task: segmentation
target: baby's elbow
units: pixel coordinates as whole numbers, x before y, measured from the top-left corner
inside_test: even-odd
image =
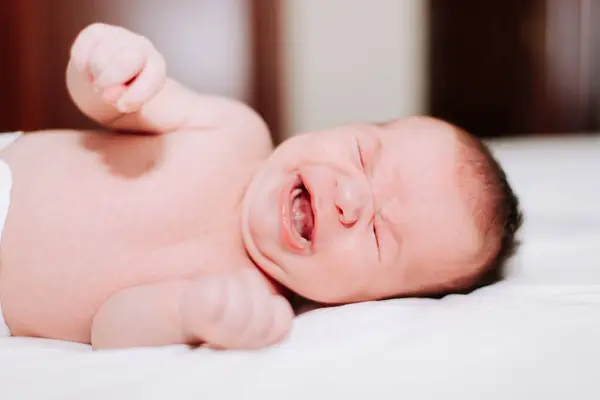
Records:
[[[120,342],[122,342],[122,336],[118,334],[120,329],[115,318],[115,312],[116,312],[113,299],[109,299],[99,310],[93,318],[91,329],[91,345],[94,350],[124,347]]]

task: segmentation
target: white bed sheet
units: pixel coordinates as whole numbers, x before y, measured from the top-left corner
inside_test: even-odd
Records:
[[[183,346],[94,353],[85,346],[50,341],[16,338],[0,339],[0,399],[161,399],[240,398],[275,399],[340,398],[403,399],[564,399],[571,396],[581,399],[600,399],[600,177],[600,137],[565,140],[495,142],[494,147],[521,197],[528,216],[523,231],[524,246],[513,262],[510,280],[467,296],[450,296],[441,300],[411,299],[361,304],[310,312],[299,317],[289,340],[281,346],[258,352],[216,352],[205,349],[191,350]]]

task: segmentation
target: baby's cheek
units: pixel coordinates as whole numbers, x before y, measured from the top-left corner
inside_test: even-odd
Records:
[[[331,254],[328,261],[323,263],[322,268],[328,271],[330,275],[335,275],[336,280],[349,280],[362,279],[363,275],[368,271],[375,257],[375,250],[371,244],[363,240],[350,240],[346,242],[336,242],[337,248]]]
[[[378,274],[376,266],[368,264],[371,263],[358,255],[357,248],[349,248],[342,254],[338,254],[326,260],[322,259],[315,266],[314,271],[312,292],[324,302],[343,303],[353,302],[365,292],[369,292],[376,277],[375,274]]]

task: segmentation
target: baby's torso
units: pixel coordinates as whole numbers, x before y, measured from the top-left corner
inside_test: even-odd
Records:
[[[244,150],[236,142],[236,138],[220,135],[218,131],[177,133],[159,136],[133,136],[67,131],[52,131],[27,134],[0,153],[13,172],[13,188],[10,208],[0,248],[0,297],[6,321],[15,335],[40,336],[85,342],[89,341],[90,324],[96,311],[110,295],[121,289],[148,283],[252,266],[246,256],[239,228],[239,209],[245,188],[265,152]]]

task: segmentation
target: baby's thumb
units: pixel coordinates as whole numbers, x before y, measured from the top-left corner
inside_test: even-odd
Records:
[[[118,109],[118,101],[127,89],[125,85],[115,85],[104,89],[102,96],[103,100],[107,103],[115,105]],[[124,111],[118,110],[122,112]]]

